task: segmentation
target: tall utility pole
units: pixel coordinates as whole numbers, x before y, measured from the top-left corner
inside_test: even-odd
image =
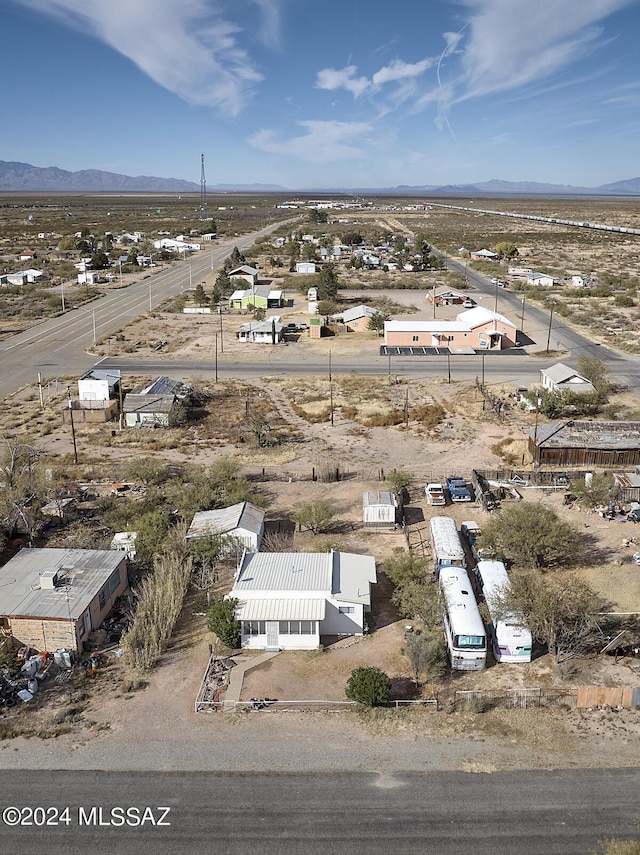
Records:
[[[205,159],[204,154],[201,154],[201,167],[200,190],[200,219],[203,221],[208,218],[206,189],[205,164]]]

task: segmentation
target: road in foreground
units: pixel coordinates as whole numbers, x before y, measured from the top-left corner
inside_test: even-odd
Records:
[[[638,835],[637,793],[640,776],[636,769],[610,771],[586,770],[481,774],[459,773],[250,773],[3,772],[0,838],[4,852],[46,851],[50,855],[96,852],[133,853],[137,855],[218,851],[228,855],[262,853],[313,855],[392,852],[449,855],[472,852],[477,855],[588,855],[602,838]],[[12,827],[6,824],[19,818],[41,822],[45,816],[55,825]],[[55,808],[47,814],[11,811],[38,806]],[[150,807],[145,825],[132,827],[144,814],[144,807]],[[60,825],[57,818],[66,805],[70,808]],[[137,808],[129,816],[112,808]]]

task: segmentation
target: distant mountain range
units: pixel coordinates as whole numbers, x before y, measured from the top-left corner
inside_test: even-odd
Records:
[[[200,192],[199,183],[179,179],[144,176],[133,177],[99,170],[82,170],[73,172],[53,167],[38,167],[25,163],[0,161],[0,191],[50,192],[110,192],[187,193]],[[417,195],[441,196],[534,195],[624,196],[640,196],[640,177],[593,187],[583,187],[533,182],[513,182],[496,179],[465,185],[404,185],[382,188],[335,188],[320,190],[309,187],[306,192],[375,194],[382,194],[402,196]],[[213,193],[240,192],[264,193],[268,192],[291,193],[305,192],[299,189],[295,191],[279,185],[254,183],[256,184],[226,184],[208,185],[208,191]]]

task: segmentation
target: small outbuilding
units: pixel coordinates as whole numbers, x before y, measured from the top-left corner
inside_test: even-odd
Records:
[[[237,543],[241,544],[242,548],[259,551],[264,533],[264,523],[265,511],[246,501],[224,508],[197,512],[194,516],[186,535],[188,541],[209,536],[217,535],[229,538],[231,552]]]
[[[605,422],[568,420],[553,422],[535,427],[529,431],[529,450],[535,464],[552,467],[557,466],[597,466],[609,469],[619,469],[623,467],[640,465],[640,422]]]
[[[363,525],[366,527],[391,528],[395,528],[398,521],[398,503],[394,494],[390,491],[368,491],[363,494]]]

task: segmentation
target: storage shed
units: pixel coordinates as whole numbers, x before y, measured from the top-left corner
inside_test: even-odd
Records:
[[[264,523],[265,511],[246,501],[224,508],[197,512],[194,516],[186,535],[187,540],[193,540],[199,538],[215,535],[227,536],[232,542],[232,551],[234,542],[239,542],[243,548],[259,551],[264,533]]]
[[[394,494],[389,491],[368,491],[363,494],[363,523],[365,527],[382,527],[393,528],[396,526],[398,514],[398,503]]]
[[[539,425],[529,431],[529,450],[535,464],[552,467],[559,466],[595,466],[618,469],[640,465],[640,422],[598,422],[569,420],[552,422],[547,425]]]

